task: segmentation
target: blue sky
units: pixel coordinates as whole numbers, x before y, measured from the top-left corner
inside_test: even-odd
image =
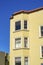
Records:
[[[12,13],[16,12],[20,10],[30,10],[41,7],[43,6],[43,0],[0,0],[0,51],[9,52],[9,50],[10,44],[9,46],[10,42],[10,19],[9,19],[12,14]]]

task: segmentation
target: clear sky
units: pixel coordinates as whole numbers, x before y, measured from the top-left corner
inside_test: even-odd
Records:
[[[9,49],[10,45],[9,47],[10,41],[10,19],[9,19],[12,14],[12,13],[16,12],[20,10],[30,10],[41,7],[43,6],[43,0],[0,0],[0,51],[9,52]]]

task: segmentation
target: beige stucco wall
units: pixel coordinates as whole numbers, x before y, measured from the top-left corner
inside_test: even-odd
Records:
[[[21,57],[21,62],[22,60],[21,65],[24,65],[24,57],[27,56],[29,57],[29,65],[40,65],[41,63],[42,61],[43,63],[43,59],[40,58],[40,46],[43,45],[43,36],[42,38],[40,37],[39,36],[39,26],[43,25],[43,10],[42,10],[28,14],[22,14],[24,13],[16,15],[13,17],[14,18],[10,20],[10,65],[15,65],[14,59],[15,60],[14,58],[17,57]],[[21,49],[17,49],[19,50],[15,49],[15,45],[13,44],[15,44],[15,40],[14,39],[17,38],[21,38]],[[24,49],[24,43],[23,39],[24,37],[28,37],[29,39],[29,48],[28,49]],[[15,22],[17,21],[20,20],[21,22],[21,30],[17,31],[15,31]],[[27,20],[28,24],[27,22],[28,26],[27,24],[28,27],[27,30],[24,30],[23,27],[24,22],[23,24],[24,20]]]
[[[42,25],[43,27],[43,10],[42,10],[40,11],[39,11],[29,14],[29,23],[30,21],[29,25],[30,29],[29,35],[30,39],[30,59],[31,57],[30,61],[30,65],[32,64],[33,65],[41,65],[42,62],[43,64],[43,59],[40,59],[40,46],[43,45],[43,37],[39,37],[39,26],[41,26]]]

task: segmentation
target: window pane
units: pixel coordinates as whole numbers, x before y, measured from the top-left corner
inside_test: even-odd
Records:
[[[41,36],[43,36],[43,26],[41,26]]]
[[[43,63],[40,64],[43,65]]]
[[[16,57],[15,60],[15,65],[21,65],[21,57]]]
[[[28,47],[28,42],[27,38],[24,38],[24,47]]]
[[[42,51],[42,58],[43,56],[43,46],[41,47],[42,49],[41,48]]]
[[[15,30],[17,30],[21,29],[21,22],[19,21],[17,22],[15,22]]]
[[[25,20],[24,23],[24,29],[27,29],[27,20]]]
[[[21,38],[17,38],[16,40],[15,38],[15,47],[17,48],[21,48]]]
[[[28,65],[28,57],[25,57],[24,60],[24,65]]]

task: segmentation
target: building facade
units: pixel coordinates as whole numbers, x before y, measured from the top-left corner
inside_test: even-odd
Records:
[[[0,51],[0,65],[9,65],[9,61],[8,57],[9,57],[8,53],[7,53]]]
[[[43,65],[43,7],[33,10],[29,11],[24,11],[24,10],[14,13],[10,18],[10,65]]]

